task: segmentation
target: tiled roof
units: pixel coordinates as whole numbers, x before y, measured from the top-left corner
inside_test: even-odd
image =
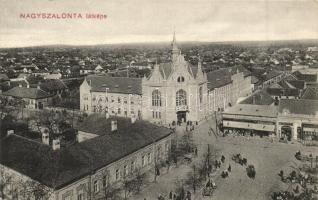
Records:
[[[37,99],[41,99],[50,97],[53,96],[49,94],[41,89],[35,88],[19,87],[15,87],[11,89],[3,93],[4,94],[2,95],[15,97],[22,98]]]
[[[267,87],[266,92],[272,96],[293,96],[298,97],[300,94],[300,90],[296,89],[292,89],[276,88],[268,88]]]
[[[169,62],[165,63],[161,63],[159,66],[159,70],[163,78],[164,76],[167,79],[171,74],[173,70],[173,66],[172,62]],[[197,65],[193,65],[187,62],[187,66],[185,66],[190,74],[193,75],[193,76],[195,79],[197,74],[198,68],[198,66]]]
[[[279,112],[282,113],[286,110],[287,111],[292,114],[314,115],[316,115],[318,111],[318,101],[313,100],[301,99],[281,99],[279,105]]]
[[[274,106],[266,105],[262,105],[240,104],[236,104],[236,105],[232,107],[228,107],[223,113],[224,114],[229,114],[240,115],[251,116],[266,117],[270,117],[274,118],[277,117],[278,111],[277,113],[277,108]]]
[[[227,68],[223,68],[218,70],[212,71],[207,73],[208,85],[208,87],[211,91],[211,89],[218,88],[231,83],[232,81],[230,77],[238,72],[243,72],[244,77],[251,76],[251,72],[245,68],[241,66],[233,66],[235,67]]]
[[[170,62],[168,63],[162,63],[159,65],[159,69],[162,76],[163,77],[164,77],[168,78],[170,75],[172,71],[172,63]]]
[[[307,88],[304,93],[302,97],[300,98],[302,99],[317,100],[318,100],[318,88]]]
[[[240,102],[240,104],[246,104],[263,105],[271,105],[275,101],[266,91],[262,90],[257,92],[256,93]]]
[[[302,80],[306,82],[316,82],[317,80],[317,75],[315,74],[302,74],[302,73],[298,71],[294,71],[296,72],[292,72],[294,73],[292,74],[296,76],[298,80]]]
[[[229,84],[233,81],[231,79],[231,74],[228,69],[221,69],[213,71],[207,73],[208,85],[208,89],[212,90],[212,89],[221,87],[225,85]]]
[[[0,81],[9,81],[10,80],[6,74],[0,74]]]
[[[304,89],[305,87],[305,81],[301,80],[288,80],[290,81],[286,81],[289,83],[295,87],[295,88],[300,89]]]
[[[138,120],[132,125],[130,119],[118,118],[118,131],[115,133],[108,132],[110,120],[103,118],[97,121],[102,122],[105,128],[105,134],[85,141],[64,147],[62,146],[60,150],[54,151],[49,147],[37,142],[32,141],[15,135],[11,135],[5,138],[1,150],[2,156],[0,162],[5,165],[46,185],[58,189],[93,172],[130,154],[144,147],[169,136],[171,132],[169,129],[157,126],[148,122]],[[90,129],[94,130],[97,123],[92,123]]]
[[[142,85],[142,79],[138,78],[118,77],[113,77],[106,75],[101,76],[95,75],[90,75],[92,76],[87,76],[86,79],[89,84],[91,84],[91,90],[97,92],[105,92],[107,87],[108,88],[108,92],[113,93],[135,94],[142,94],[142,88],[141,83]]]

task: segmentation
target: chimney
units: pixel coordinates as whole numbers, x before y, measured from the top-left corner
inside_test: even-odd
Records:
[[[136,119],[135,115],[132,115],[131,118],[131,122],[133,125],[136,121]]]
[[[47,132],[42,132],[42,143],[43,143],[47,145],[49,145],[49,133]]]
[[[117,131],[117,120],[112,120],[111,123],[111,130],[112,132]]]
[[[7,136],[14,134],[14,130],[7,130]]]
[[[60,148],[60,139],[54,139],[53,142],[52,146],[53,150],[59,150]]]

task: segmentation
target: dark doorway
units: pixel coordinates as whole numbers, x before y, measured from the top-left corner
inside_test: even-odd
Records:
[[[178,111],[177,114],[177,118],[178,122],[186,122],[186,111]]]
[[[282,126],[281,129],[281,135],[282,137],[288,139],[286,140],[291,141],[292,137],[292,128],[289,126]]]
[[[38,108],[41,109],[43,109],[43,103],[41,102],[38,103]]]

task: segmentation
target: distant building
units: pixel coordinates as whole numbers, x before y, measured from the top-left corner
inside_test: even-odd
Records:
[[[285,138],[288,140],[313,141],[318,141],[318,101],[314,100],[300,99],[281,99],[278,106],[238,104],[225,110],[222,114],[223,119],[222,123],[224,131],[241,131],[245,133],[259,133],[269,135],[275,135],[280,138]]]
[[[171,47],[171,61],[166,63],[155,64],[152,73],[147,77],[141,79],[122,77],[98,76],[87,76],[80,88],[80,109],[89,113],[97,112],[120,116],[135,117],[157,123],[162,124],[169,124],[173,122],[199,121],[216,111],[220,111],[229,106],[236,104],[240,98],[248,96],[252,93],[252,88],[250,72],[242,67],[227,68],[205,73],[202,69],[201,62],[194,66],[187,62],[178,47],[174,36]]]
[[[4,137],[2,141],[1,155],[0,166],[5,172],[10,174],[12,178],[9,186],[4,190],[9,197],[24,200],[29,198],[24,196],[26,191],[31,184],[24,184],[23,188],[18,183],[29,181],[33,181],[38,184],[47,189],[42,191],[48,191],[48,195],[40,199],[57,200],[67,200],[102,199],[105,195],[105,188],[110,185],[113,187],[121,186],[124,180],[135,178],[138,174],[142,174],[149,171],[154,172],[156,166],[167,161],[170,150],[172,133],[170,129],[158,126],[141,120],[135,121],[125,118],[108,118],[96,114],[90,116],[84,121],[79,129],[78,141],[68,146],[63,140],[56,138],[51,139],[46,133],[42,132],[42,138],[34,139],[28,139],[11,133]]]
[[[17,87],[15,87],[7,91],[2,93],[2,95],[3,95],[10,98],[16,98],[21,99],[25,102],[24,106],[27,108],[34,109],[42,109],[47,106],[50,102],[52,95],[46,92],[41,89],[37,88],[30,88],[29,86],[25,87],[22,87],[21,85]]]
[[[243,104],[239,104],[232,107],[227,108],[222,114],[222,124],[224,132],[230,131],[230,132],[235,130],[238,131],[242,131],[246,133],[254,134],[259,135],[257,134],[266,135],[276,135],[276,125],[278,112],[277,107],[268,105],[261,105]]]
[[[60,73],[54,73],[45,75],[44,76],[43,78],[46,79],[61,79],[62,78],[62,74]]]

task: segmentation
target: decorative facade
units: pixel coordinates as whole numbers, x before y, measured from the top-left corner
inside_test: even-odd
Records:
[[[171,47],[171,61],[166,63],[155,64],[152,72],[150,76],[140,79],[124,77],[96,76],[98,75],[87,76],[80,88],[81,100],[81,110],[89,113],[96,112],[104,112],[113,115],[128,117],[136,117],[156,123],[161,124],[169,124],[173,122],[200,121],[215,111],[219,111],[229,106],[233,105],[242,97],[246,97],[252,93],[252,89],[250,72],[243,68],[239,67],[227,68],[207,73],[203,71],[200,59],[197,65],[193,65],[186,61],[177,45],[175,35],[174,35]]]

